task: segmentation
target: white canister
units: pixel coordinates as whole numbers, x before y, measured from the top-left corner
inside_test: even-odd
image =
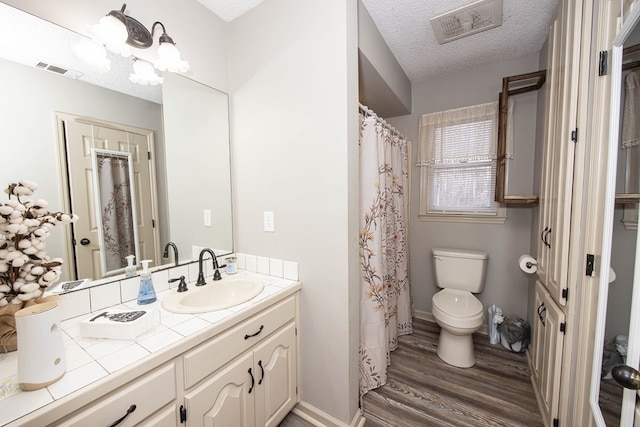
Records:
[[[61,328],[59,321],[59,306],[57,302],[46,302],[40,304],[36,304],[18,311],[15,315],[17,335],[18,369],[18,383],[23,390],[28,391],[41,389],[59,380],[66,373],[66,361]]]

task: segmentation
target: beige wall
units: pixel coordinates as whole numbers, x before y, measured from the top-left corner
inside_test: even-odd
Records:
[[[301,316],[302,399],[346,424],[350,422],[358,407],[358,285],[357,208],[358,204],[357,33],[356,1],[268,0],[230,24],[229,70],[231,99],[233,176],[236,241],[241,252],[298,262],[303,289],[301,297]],[[275,233],[263,232],[263,211],[273,211],[275,215]]]
[[[503,309],[504,314],[515,314],[523,317],[527,316],[529,277],[518,269],[518,259],[520,255],[530,252],[533,207],[509,207],[507,221],[503,224],[444,223],[420,221],[417,216],[419,204],[420,169],[412,164],[411,239],[410,254],[411,286],[415,309],[431,313],[431,297],[439,290],[434,284],[430,249],[437,247],[483,250],[490,254],[484,291],[478,297],[485,307],[495,304]],[[421,114],[489,102],[497,100],[503,77],[538,70],[538,54],[437,77],[419,83],[414,83],[412,97],[412,115],[393,118],[388,121],[412,140],[418,141],[418,123]],[[514,123],[515,157],[510,166],[508,194],[533,194],[534,182],[534,164],[537,92],[515,96]]]

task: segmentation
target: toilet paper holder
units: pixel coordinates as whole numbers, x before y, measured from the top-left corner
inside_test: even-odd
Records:
[[[533,260],[531,261],[527,261],[525,264],[527,268],[531,268],[533,266],[537,266],[537,260]]]

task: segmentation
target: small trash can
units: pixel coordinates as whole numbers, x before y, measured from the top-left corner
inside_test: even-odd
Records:
[[[530,326],[527,321],[517,316],[511,315],[505,315],[502,323],[498,324],[497,328],[501,338],[502,345],[513,352],[519,353],[525,351],[530,342]]]

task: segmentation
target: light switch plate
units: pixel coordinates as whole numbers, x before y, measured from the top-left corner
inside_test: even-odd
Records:
[[[274,212],[272,211],[265,211],[264,214],[264,231],[267,232],[274,232],[275,230],[274,217]]]

